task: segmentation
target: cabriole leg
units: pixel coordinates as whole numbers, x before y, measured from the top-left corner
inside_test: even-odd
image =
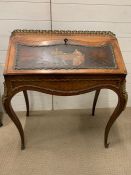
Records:
[[[95,114],[95,110],[97,101],[99,96],[100,90],[101,89],[97,90],[96,90],[94,99],[93,103],[92,112],[92,116],[96,115]]]
[[[119,116],[124,109],[125,109],[128,97],[127,93],[125,89],[125,80],[118,90],[117,94],[118,96],[118,103],[115,109],[108,122],[105,129],[104,142],[105,148],[108,148],[109,147],[108,138],[109,132],[112,126],[115,121]]]
[[[29,116],[29,101],[28,97],[27,90],[23,90],[24,98],[25,98],[27,113],[26,111],[26,116]]]
[[[7,96],[6,92],[3,96],[2,100],[4,108],[6,112],[11,119],[13,121],[17,128],[19,132],[21,139],[21,148],[22,150],[26,148],[25,147],[24,132],[22,126],[18,118],[13,109],[11,105],[11,102],[12,96]]]

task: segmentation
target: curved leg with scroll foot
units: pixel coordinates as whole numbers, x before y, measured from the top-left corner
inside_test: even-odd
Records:
[[[26,90],[23,90],[24,98],[25,98],[27,113],[26,111],[26,116],[29,116],[29,102],[28,95]]]
[[[95,109],[98,98],[100,92],[100,88],[99,90],[96,90],[94,99],[93,103],[92,112],[92,116],[96,115],[95,114]]]
[[[22,150],[25,149],[24,133],[22,126],[20,122],[13,109],[11,105],[11,97],[4,97],[3,95],[3,105],[5,109],[6,112],[11,119],[13,121],[17,128],[19,132],[21,139],[21,148]]]
[[[105,148],[108,148],[109,147],[108,138],[109,132],[113,124],[118,117],[124,109],[125,109],[128,97],[128,96],[125,89],[125,81],[122,86],[121,84],[121,86],[118,93],[117,92],[118,98],[118,103],[115,109],[108,122],[105,129],[104,142]]]

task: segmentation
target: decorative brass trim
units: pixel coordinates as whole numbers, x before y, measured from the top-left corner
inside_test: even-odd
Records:
[[[102,78],[95,78],[91,79],[87,78],[63,78],[65,79],[61,78],[60,79],[58,78],[49,78],[43,79],[45,78],[41,79],[43,78],[31,79],[29,79],[21,78],[16,80],[12,80],[10,81],[14,83],[17,82],[23,82],[24,81],[29,82],[36,81],[40,82],[43,81],[41,82],[46,81],[44,82],[48,81],[52,81],[57,82],[58,80],[58,83],[61,79],[62,83],[64,80],[64,82],[69,81],[98,81],[96,80],[101,81],[114,81],[115,79],[115,81],[120,83],[121,80],[118,78],[113,79],[113,78],[104,79]]]
[[[109,31],[81,31],[73,30],[75,31],[67,30],[30,30],[22,29],[24,30],[20,29],[17,29],[13,31],[11,35],[12,36],[18,33],[27,34],[31,33],[40,34],[68,34],[66,35],[70,34],[68,35],[73,34],[82,34],[95,35],[110,36],[116,37],[115,36],[115,34],[113,32]]]
[[[103,88],[114,89],[118,92],[119,88],[120,79],[116,79],[115,81],[111,79],[107,80],[101,79],[91,79],[85,78],[87,79],[82,78],[74,79],[76,78],[71,79],[67,78],[57,79],[53,78],[45,79],[38,79],[40,78],[34,79],[27,79],[22,78],[15,80],[11,80],[11,92],[16,91],[19,89],[26,88],[28,91],[31,87],[32,90],[39,89],[41,89],[41,92],[47,91],[51,92],[48,94],[52,94],[52,92],[57,95],[63,92],[64,92],[69,95],[72,93],[72,95],[77,93],[78,94],[86,93],[97,89],[97,88],[101,89]],[[66,84],[70,84],[72,83],[76,83],[75,88],[75,90],[73,87],[67,88]],[[59,84],[61,81],[61,86],[59,86]],[[45,85],[48,84],[48,87]]]

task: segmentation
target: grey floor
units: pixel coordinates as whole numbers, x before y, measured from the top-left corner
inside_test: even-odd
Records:
[[[131,173],[131,108],[127,108],[122,114],[113,126],[111,130],[109,139],[111,143],[109,149],[105,149],[103,145],[103,141],[104,131],[106,124],[113,109],[97,109],[95,118],[91,116],[91,110],[71,110],[51,111],[31,112],[30,117],[26,118],[25,116],[25,112],[19,112],[17,113],[21,121],[24,128],[26,140],[26,149],[23,151],[20,150],[20,140],[19,135],[16,128],[6,115],[4,115],[3,122],[4,126],[0,128],[0,175],[70,175],[130,175]]]

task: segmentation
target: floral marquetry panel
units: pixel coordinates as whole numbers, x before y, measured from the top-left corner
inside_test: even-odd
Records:
[[[84,46],[72,44],[61,44],[42,46],[30,46],[18,44],[16,47],[15,63],[14,68],[20,70],[25,69],[23,70],[28,70],[33,69],[31,70],[38,69],[92,69],[98,69],[103,68],[108,69],[113,68],[113,69],[117,68],[117,67],[114,54],[113,49],[111,45],[97,46],[92,47],[90,46]]]

